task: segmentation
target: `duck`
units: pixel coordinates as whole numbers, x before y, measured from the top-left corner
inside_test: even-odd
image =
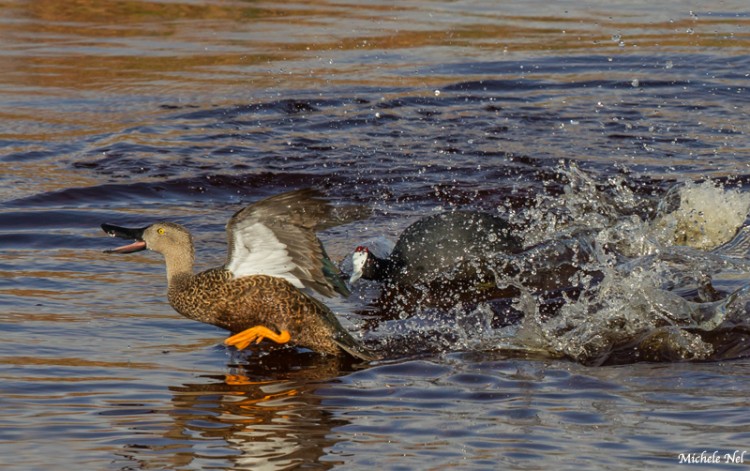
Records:
[[[429,284],[437,280],[441,286],[450,281],[474,283],[486,277],[496,255],[519,253],[522,249],[522,241],[513,234],[510,224],[502,217],[479,211],[450,211],[421,218],[406,228],[399,237],[390,255],[384,258],[378,257],[366,246],[357,246],[352,255],[352,273],[349,280],[351,284],[363,279],[381,282],[394,286],[409,286],[417,284]]]
[[[301,189],[266,198],[237,211],[227,222],[228,255],[224,265],[194,274],[195,249],[191,233],[182,225],[164,221],[133,229],[105,223],[100,226],[109,236],[136,240],[131,244],[104,251],[115,254],[126,254],[148,249],[163,255],[166,265],[168,303],[180,314],[187,318],[220,327],[233,333],[224,343],[239,350],[267,339],[276,343],[302,347],[324,354],[348,355],[361,360],[371,360],[376,357],[344,328],[330,309],[312,294],[330,297],[338,295],[347,296],[349,291],[338,269],[328,256],[321,242],[316,235],[317,231],[363,218],[368,210],[358,206],[333,207],[317,189]]]

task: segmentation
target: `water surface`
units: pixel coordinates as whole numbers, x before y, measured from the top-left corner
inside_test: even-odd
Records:
[[[637,466],[681,468],[680,455],[717,452],[723,463],[700,466],[725,470],[748,446],[747,242],[743,232],[748,206],[748,91],[750,10],[744,2],[629,2],[626,7],[581,1],[503,5],[485,1],[412,1],[393,6],[388,2],[100,2],[7,2],[0,4],[0,163],[0,256],[1,458],[4,470],[79,466],[83,469],[445,469],[631,469]],[[358,284],[352,298],[328,301],[345,325],[389,357],[367,366],[301,351],[260,349],[242,355],[222,347],[223,330],[183,319],[166,304],[163,262],[152,252],[118,258],[101,252],[113,244],[98,228],[103,221],[138,226],[161,218],[183,223],[195,232],[199,268],[222,264],[225,254],[223,226],[234,210],[264,197],[309,185],[323,189],[335,204],[356,202],[373,207],[371,218],[320,234],[332,258],[344,261],[357,244],[395,238],[420,216],[457,208],[498,212],[512,220],[527,245],[574,239],[594,248],[583,269],[604,275],[577,279],[585,289],[549,320],[532,294],[511,301],[524,322],[498,327],[490,321],[498,306],[479,305],[455,310],[424,309],[372,326],[368,316],[377,309],[378,285]],[[717,291],[716,300],[706,300],[705,275]]]

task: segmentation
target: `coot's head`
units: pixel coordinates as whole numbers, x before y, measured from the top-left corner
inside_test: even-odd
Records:
[[[372,255],[367,247],[363,246],[357,246],[352,256],[352,262],[353,270],[349,282],[353,283],[361,278],[368,279],[372,279]]]

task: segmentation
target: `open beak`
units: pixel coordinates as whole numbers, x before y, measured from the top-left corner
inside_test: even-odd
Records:
[[[110,237],[116,237],[126,239],[135,239],[134,243],[112,249],[105,250],[104,253],[130,253],[140,251],[146,249],[146,244],[143,240],[143,234],[146,228],[137,228],[139,229],[126,228],[109,224],[102,224],[101,227]]]

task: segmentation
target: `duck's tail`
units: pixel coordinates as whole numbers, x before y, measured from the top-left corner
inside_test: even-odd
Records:
[[[373,352],[368,349],[360,342],[355,339],[347,332],[343,328],[337,331],[333,339],[334,341],[343,351],[356,358],[365,361],[373,361],[380,358]]]
[[[319,314],[325,321],[328,325],[331,333],[331,337],[333,341],[339,348],[353,357],[359,359],[366,361],[371,361],[379,359],[377,355],[368,349],[359,341],[354,338],[341,324],[338,319],[332,311],[320,301],[316,298],[310,297],[313,303],[319,307]]]

